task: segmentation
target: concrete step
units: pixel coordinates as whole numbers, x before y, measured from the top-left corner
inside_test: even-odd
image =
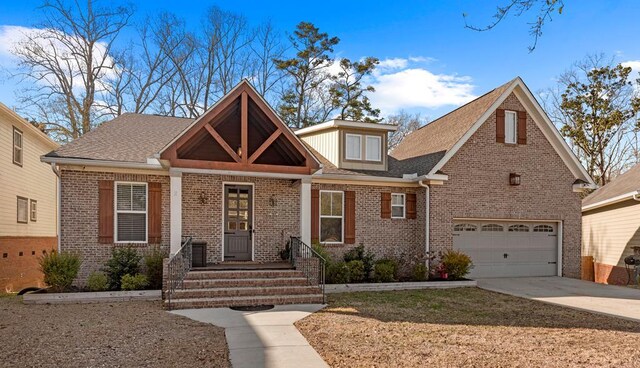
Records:
[[[167,300],[163,301],[169,309],[211,308],[241,306],[270,305],[299,304],[318,304],[323,303],[323,299],[322,294],[307,294],[305,295],[290,295],[268,296],[252,296],[230,297],[197,298],[177,299],[172,299],[170,307]]]
[[[258,278],[236,279],[185,279],[183,283],[183,289],[190,289],[215,288],[222,287],[228,287],[232,288],[237,287],[266,287],[289,286],[304,286],[308,285],[307,279],[303,277],[287,277],[283,278]]]
[[[233,270],[229,271],[226,270],[222,271],[191,271],[186,275],[185,280],[221,279],[244,279],[267,278],[297,278],[304,277],[304,275],[301,271],[291,270]]]
[[[175,291],[175,299],[199,298],[229,297],[250,296],[271,296],[294,295],[299,295],[316,294],[322,291],[316,286],[284,286],[280,287],[241,287],[219,288],[185,289]]]

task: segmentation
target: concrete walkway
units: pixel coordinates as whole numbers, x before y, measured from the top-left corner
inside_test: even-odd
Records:
[[[478,287],[488,290],[563,306],[632,320],[640,322],[640,290],[621,286],[599,284],[587,281],[558,277],[534,277],[530,278],[478,279]]]
[[[297,368],[302,367],[317,368],[324,368],[328,366],[293,324],[295,322],[323,308],[324,305],[308,304],[310,305],[290,305],[276,306],[271,310],[256,312],[242,312],[224,308],[193,309],[172,311],[171,313],[187,317],[200,322],[208,323],[225,328],[225,333],[229,349],[232,367],[237,368],[262,367]]]

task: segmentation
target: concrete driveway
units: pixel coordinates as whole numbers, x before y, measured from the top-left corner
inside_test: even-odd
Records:
[[[624,318],[640,322],[640,290],[626,287],[607,285],[567,278],[557,277],[533,277],[531,278],[512,278],[478,279],[478,287],[488,290],[511,295],[582,310]]]

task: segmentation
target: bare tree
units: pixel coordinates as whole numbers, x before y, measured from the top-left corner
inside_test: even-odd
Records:
[[[22,91],[18,101],[36,114],[35,118],[44,123],[53,137],[60,141],[67,141],[87,133],[99,122],[95,120],[96,95],[102,88],[101,81],[114,69],[114,63],[110,55],[115,41],[120,32],[128,23],[133,12],[131,6],[112,6],[96,7],[93,0],[87,0],[85,7],[77,0],[68,6],[61,0],[48,0],[39,8],[43,15],[43,20],[36,31],[25,34],[24,39],[13,48],[12,53],[19,59],[20,77],[33,82],[33,86]]]
[[[396,131],[389,134],[388,141],[388,148],[390,152],[399,145],[402,140],[408,135],[428,123],[428,119],[422,117],[419,113],[413,114],[408,113],[405,111],[400,111],[399,113],[385,117],[385,123],[395,125],[399,128]]]
[[[286,49],[282,41],[281,36],[274,28],[271,22],[266,22],[256,29],[254,41],[250,46],[253,53],[253,78],[254,84],[259,93],[267,98],[275,90],[277,85],[282,81],[284,74],[276,66],[273,60],[282,58]]]

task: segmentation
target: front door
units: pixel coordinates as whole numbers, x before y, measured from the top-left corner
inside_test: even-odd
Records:
[[[225,185],[224,190],[224,261],[241,260],[252,260],[253,215],[252,200],[252,186],[242,185]]]

